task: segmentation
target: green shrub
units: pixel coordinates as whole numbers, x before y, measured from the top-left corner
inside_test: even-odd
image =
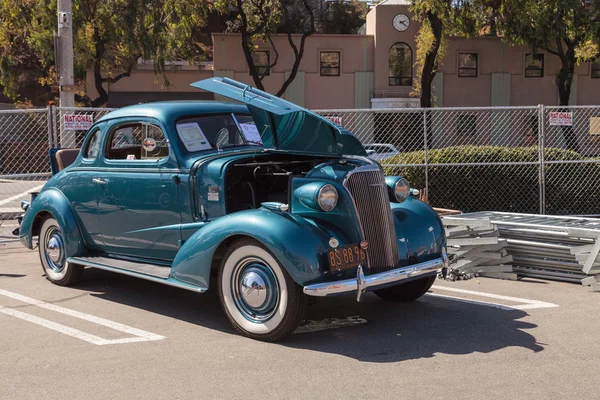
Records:
[[[457,146],[428,150],[429,170],[429,201],[432,206],[446,208],[457,209],[467,212],[486,210],[531,213],[539,213],[540,208],[539,159],[538,149],[533,147],[471,146]],[[561,163],[559,164],[545,164],[544,172],[545,176],[546,214],[600,214],[600,163]],[[420,166],[416,167],[399,167],[391,166],[385,168],[386,175],[400,175],[408,179],[412,187],[421,189],[425,187],[425,168]],[[548,162],[565,160],[574,161],[590,160],[589,158],[572,151],[556,148],[545,149],[544,159]],[[407,152],[385,160],[381,164],[424,164],[424,151]],[[496,165],[472,166],[468,163],[524,163],[534,163],[522,165]],[[459,166],[447,166],[438,164],[464,164]]]

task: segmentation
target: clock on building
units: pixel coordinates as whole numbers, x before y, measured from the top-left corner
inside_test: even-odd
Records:
[[[396,30],[402,32],[408,29],[408,28],[410,24],[410,20],[408,16],[405,14],[401,13],[396,15],[393,19],[393,25]]]

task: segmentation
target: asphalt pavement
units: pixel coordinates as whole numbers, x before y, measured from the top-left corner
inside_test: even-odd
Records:
[[[36,251],[24,250],[17,243],[0,246],[0,399],[300,399],[495,399],[559,399],[596,398],[598,391],[598,365],[600,321],[600,295],[578,285],[534,280],[504,281],[481,278],[453,283],[438,281],[428,295],[411,304],[386,303],[370,293],[360,305],[351,297],[318,300],[309,306],[307,320],[297,333],[278,343],[264,343],[237,336],[222,313],[215,290],[199,294],[98,270],[86,269],[83,281],[75,287],[65,288],[53,285],[44,278]]]

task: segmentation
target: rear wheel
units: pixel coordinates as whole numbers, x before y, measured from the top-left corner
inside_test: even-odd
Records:
[[[400,285],[382,289],[376,290],[373,292],[381,298],[388,301],[405,302],[413,301],[424,295],[432,286],[437,276],[433,276],[416,280]]]
[[[80,265],[68,263],[67,261],[65,236],[60,227],[55,219],[50,217],[43,221],[40,231],[39,238],[39,252],[41,263],[47,279],[53,283],[63,286],[68,286],[77,282],[81,277],[83,273],[84,267]]]
[[[219,295],[222,306],[228,318],[236,330],[245,336],[255,339],[266,341],[276,341],[290,334],[303,319],[307,300],[300,286],[293,281],[287,272],[270,252],[257,241],[250,239],[241,239],[232,245],[223,259],[219,269],[218,283]]]

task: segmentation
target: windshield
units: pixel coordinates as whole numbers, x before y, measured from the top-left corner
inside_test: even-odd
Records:
[[[261,137],[251,116],[242,114],[232,114],[203,115],[188,117],[178,120],[175,127],[180,140],[188,152],[194,152],[212,150],[219,150],[226,147],[245,146],[262,146],[262,142]]]

